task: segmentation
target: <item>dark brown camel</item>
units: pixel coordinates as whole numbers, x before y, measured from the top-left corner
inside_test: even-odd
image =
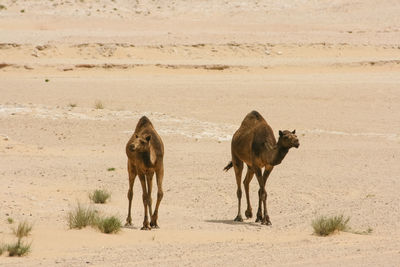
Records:
[[[129,189],[127,194],[129,203],[128,214],[126,221],[126,225],[132,225],[131,212],[131,206],[133,194],[133,186],[136,175],[138,175],[141,183],[143,195],[142,196],[144,208],[144,218],[142,230],[151,230],[150,226],[153,228],[159,228],[157,223],[159,206],[163,196],[162,184],[164,172],[163,163],[164,148],[162,140],[147,117],[143,116],[139,121],[133,134],[126,146],[126,153],[128,157]],[[158,191],[157,196],[157,201],[154,212],[152,214],[152,199],[151,197],[153,176],[155,172],[156,174]],[[151,220],[149,225],[149,216],[151,216]]]
[[[263,117],[256,111],[251,111],[244,119],[240,127],[233,136],[231,146],[232,160],[223,170],[228,171],[233,165],[235,173],[237,185],[238,209],[238,214],[234,221],[243,221],[241,214],[241,199],[242,195],[241,184],[241,179],[243,167],[243,161],[247,166],[247,172],[244,180],[244,184],[247,202],[247,210],[244,212],[247,218],[252,218],[252,210],[249,197],[249,185],[255,173],[260,187],[258,192],[259,198],[259,202],[256,222],[261,221],[262,224],[271,225],[270,219],[268,215],[266,203],[267,193],[265,189],[265,185],[269,175],[275,166],[281,163],[291,147],[299,148],[299,142],[294,129],[293,133],[287,130],[283,131],[279,131],[279,138],[277,143],[272,130]],[[264,168],[264,172],[262,174],[262,168]]]

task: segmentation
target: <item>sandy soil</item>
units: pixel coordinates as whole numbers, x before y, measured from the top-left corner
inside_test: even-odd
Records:
[[[281,265],[366,266],[371,265],[398,266],[400,259],[400,163],[400,5],[398,1],[299,1],[104,1],[32,1],[5,1],[0,3],[0,243],[15,240],[6,218],[11,217],[17,222],[27,220],[34,224],[32,235],[28,239],[32,244],[32,253],[22,258],[0,257],[1,266],[128,266],[148,264],[159,266],[232,266]],[[233,223],[237,210],[236,187],[233,171],[226,173],[221,171],[230,159],[230,139],[245,115],[253,109],[262,113],[276,133],[281,129],[297,130],[301,145],[299,149],[291,151],[280,166],[275,168],[267,183],[268,203],[272,226],[263,226],[250,219],[242,223]],[[93,229],[68,230],[66,215],[79,201],[107,214],[114,214],[125,220],[127,213],[127,177],[125,145],[141,115],[149,117],[165,142],[164,197],[160,209],[158,230],[139,231],[144,216],[139,181],[134,185],[133,228],[125,228],[117,235],[105,235]],[[341,214],[349,216],[352,229],[361,231],[372,227],[372,235],[362,235],[346,232],[323,238],[312,234],[311,221],[319,215]],[[112,192],[111,201],[105,205],[89,204],[88,193],[98,188],[106,188]],[[257,207],[257,182],[250,184],[253,212]],[[95,101],[102,101],[105,109],[94,109]]]

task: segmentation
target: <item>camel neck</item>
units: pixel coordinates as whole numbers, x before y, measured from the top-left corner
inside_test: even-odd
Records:
[[[278,165],[280,164],[288,152],[289,149],[284,147],[279,143],[278,143],[276,148],[275,148],[273,160],[272,159],[273,164],[272,164],[273,166]]]
[[[143,162],[144,163],[146,167],[150,168],[154,166],[155,162],[155,153],[153,148],[151,146],[149,150],[149,151],[140,152],[140,157],[142,158]]]

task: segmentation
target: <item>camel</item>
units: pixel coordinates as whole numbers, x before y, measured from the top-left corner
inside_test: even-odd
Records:
[[[163,197],[162,185],[164,172],[163,162],[164,148],[163,142],[150,121],[146,116],[140,117],[140,119],[132,136],[126,146],[126,152],[128,159],[129,189],[127,194],[128,200],[128,215],[126,221],[126,225],[132,225],[131,212],[131,208],[133,193],[133,186],[136,175],[138,175],[141,183],[143,195],[142,196],[144,208],[144,218],[142,230],[149,230],[152,228],[159,228],[157,223],[158,217],[158,211],[160,203]],[[153,176],[155,172],[156,176],[158,190],[157,197],[157,201],[154,212],[152,214],[152,199],[151,197]],[[149,215],[152,217],[149,225]]]
[[[271,128],[262,116],[257,111],[253,111],[247,114],[238,130],[234,134],[232,139],[231,148],[232,159],[224,169],[226,171],[234,167],[237,185],[238,213],[234,221],[243,221],[241,214],[241,199],[242,195],[241,184],[243,165],[243,161],[247,166],[247,172],[243,183],[245,189],[247,204],[247,209],[245,213],[247,219],[252,217],[252,210],[249,197],[249,185],[255,173],[259,184],[259,202],[256,221],[266,225],[271,225],[266,205],[267,193],[265,189],[266,182],[270,174],[275,166],[280,164],[288,152],[291,147],[299,148],[299,140],[295,134],[295,130],[291,132],[287,130],[283,131],[279,131],[279,138],[277,143]],[[264,172],[261,171],[264,167]]]

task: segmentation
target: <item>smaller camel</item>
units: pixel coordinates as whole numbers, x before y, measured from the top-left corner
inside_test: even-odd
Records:
[[[234,221],[243,221],[241,214],[241,201],[242,193],[241,184],[243,165],[243,161],[247,166],[247,172],[243,183],[245,189],[247,204],[247,210],[244,212],[247,218],[252,218],[252,210],[249,197],[249,185],[254,175],[256,175],[259,185],[259,202],[256,222],[262,221],[261,224],[272,225],[268,214],[266,205],[267,193],[265,189],[266,182],[270,174],[275,166],[281,163],[291,147],[299,148],[299,140],[295,134],[295,130],[291,132],[287,130],[283,131],[279,131],[279,138],[277,143],[271,128],[262,116],[257,111],[253,111],[247,114],[238,130],[234,134],[232,139],[231,148],[232,159],[224,169],[226,171],[234,167],[237,185],[238,213]],[[264,172],[261,171],[264,167]]]
[[[126,221],[126,225],[132,225],[131,212],[131,208],[133,193],[133,186],[136,175],[138,175],[141,183],[143,195],[142,196],[144,208],[144,218],[142,230],[149,230],[152,228],[159,228],[157,223],[158,217],[158,211],[160,203],[163,197],[162,185],[164,172],[163,162],[164,148],[163,142],[150,121],[146,116],[140,117],[140,119],[132,136],[126,146],[126,152],[128,159],[129,187],[127,196],[128,198],[128,215]],[[157,201],[154,212],[152,214],[152,200],[151,196],[152,190],[152,184],[154,173],[156,174],[158,191],[157,196]],[[151,220],[149,225],[149,216],[151,216]]]

